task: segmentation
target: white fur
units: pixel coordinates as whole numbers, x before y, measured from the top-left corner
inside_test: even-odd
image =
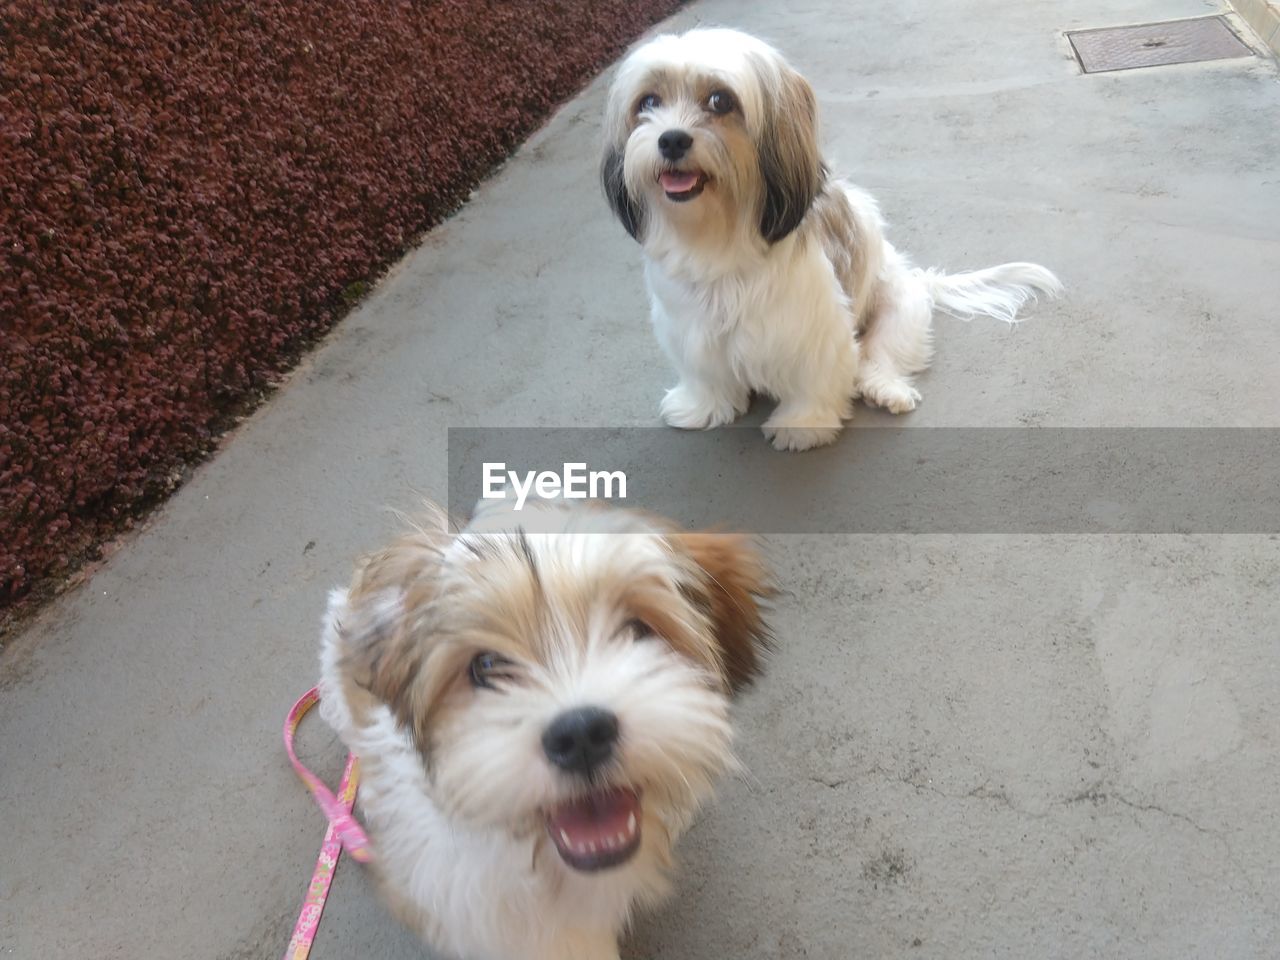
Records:
[[[375,708],[371,725],[354,726],[337,678],[337,624],[346,616],[346,591],[332,593],[322,641],[321,710],[324,717],[363,764],[358,806],[376,843],[377,869],[386,881],[389,895],[421,910],[424,921],[414,932],[447,956],[467,960],[612,960],[618,956],[617,940],[636,902],[655,901],[667,892],[668,880],[655,862],[642,854],[620,870],[588,875],[565,869],[549,846],[541,850],[535,867],[533,838],[527,833],[475,826],[443,812],[432,799],[434,792],[413,741],[384,705]]]
[[[691,565],[677,556],[665,536],[635,520],[620,533],[576,532],[556,513],[531,510],[521,539],[525,547],[506,568],[477,558],[476,545],[488,548],[489,559],[512,546],[512,513],[488,511],[436,553],[438,568],[424,574],[463,615],[405,611],[398,589],[371,592],[356,609],[347,590],[331,592],[321,642],[321,714],[362,762],[359,805],[374,843],[377,871],[397,912],[432,947],[460,960],[617,960],[619,938],[635,907],[655,902],[668,891],[669,849],[710,794],[715,778],[733,765],[728,695],[719,677],[657,639],[639,639],[627,631],[611,585],[659,580],[671,587],[673,609],[679,606]],[[525,559],[541,573],[541,634],[521,665],[522,681],[501,691],[473,690],[457,695],[432,736],[428,760],[389,704],[379,701],[349,702],[353,640],[398,623],[423,632],[422,643],[434,643],[428,622],[449,635],[443,643],[470,646],[475,612],[487,609],[484,590],[504,590],[494,571],[511,568],[511,591],[520,592]],[[546,762],[539,735],[556,713],[580,705],[599,705],[616,713],[623,731],[615,778],[642,788],[642,847],[628,863],[606,870],[583,874],[565,865],[545,836],[542,811],[581,789]],[[546,533],[548,515],[562,532]],[[701,615],[690,606],[690,623]],[[559,591],[569,598],[558,608]]]
[[[643,247],[653,329],[680,378],[661,403],[662,417],[671,426],[695,430],[730,423],[747,408],[752,391],[775,397],[779,405],[763,429],[777,448],[798,450],[833,441],[858,396],[898,414],[914,409],[920,398],[911,378],[930,364],[932,312],[937,307],[961,317],[982,315],[1013,322],[1019,308],[1039,292],[1057,296],[1062,287],[1053,273],[1035,264],[1013,263],[955,276],[917,269],[887,241],[876,201],[856,187],[828,176],[820,160],[811,90],[774,49],[753,37],[731,30],[696,30],[657,38],[636,49],[618,69],[606,117],[605,187],[613,205]],[[771,177],[795,189],[811,179],[808,212],[780,239],[770,242],[762,235],[761,214]],[[703,194],[679,203],[669,199],[657,180],[663,170],[703,171],[710,176]],[[686,158],[668,162],[658,147],[659,136],[672,128],[690,132],[694,143]],[[730,117],[713,116],[704,98],[715,87],[731,92],[739,107]],[[660,96],[658,107],[638,107],[648,93]],[[766,152],[779,159],[766,170]]]

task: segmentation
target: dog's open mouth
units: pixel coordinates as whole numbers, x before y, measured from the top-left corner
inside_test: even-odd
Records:
[[[562,860],[571,867],[581,871],[596,871],[620,865],[632,857],[640,845],[641,809],[639,794],[627,788],[605,788],[554,808],[547,814],[547,830]]]
[[[659,181],[668,198],[677,202],[687,201],[699,195],[706,185],[708,178],[706,174],[697,170],[688,171],[666,170],[659,175]]]

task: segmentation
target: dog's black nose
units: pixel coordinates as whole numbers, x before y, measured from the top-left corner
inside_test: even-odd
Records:
[[[692,138],[685,130],[674,129],[668,130],[661,134],[658,140],[659,149],[664,158],[670,161],[675,161],[681,159],[692,145]]]
[[[581,707],[560,713],[542,734],[542,743],[545,754],[553,764],[568,772],[583,775],[589,774],[604,764],[612,757],[619,733],[618,719],[612,712],[596,707]]]

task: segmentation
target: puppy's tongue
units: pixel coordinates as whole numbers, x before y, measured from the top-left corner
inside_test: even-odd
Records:
[[[563,860],[577,869],[592,870],[615,865],[629,858],[638,846],[640,831],[640,799],[634,791],[623,788],[615,788],[595,792],[583,798],[562,805],[551,811],[547,819],[548,832]]]
[[[665,192],[672,193],[683,193],[692,190],[697,184],[699,177],[697,173],[687,172],[668,171],[661,173],[659,180]]]

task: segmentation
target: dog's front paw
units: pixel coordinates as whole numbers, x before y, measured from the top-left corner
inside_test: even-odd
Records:
[[[664,422],[673,427],[684,429],[706,429],[731,423],[741,411],[731,400],[697,391],[683,384],[668,390],[659,409]]]
[[[895,378],[860,383],[859,388],[863,399],[867,402],[883,408],[894,414],[901,414],[914,411],[922,398],[920,392],[905,379]]]
[[[763,432],[774,448],[780,451],[790,451],[797,452],[832,443],[840,433],[840,426],[822,427],[777,425],[766,423],[763,427]]]

